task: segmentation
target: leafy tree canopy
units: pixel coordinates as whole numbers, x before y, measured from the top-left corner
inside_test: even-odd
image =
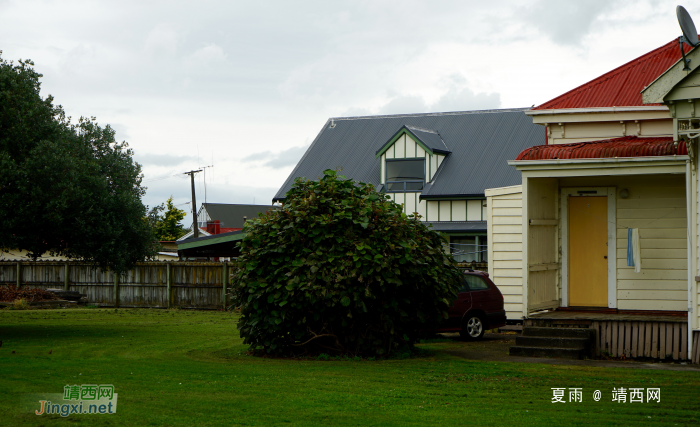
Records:
[[[242,309],[238,327],[244,342],[250,344],[252,350],[281,355],[335,353],[384,358],[397,349],[410,347],[417,341],[420,330],[432,329],[446,316],[450,302],[455,298],[461,275],[452,257],[443,250],[444,237],[427,228],[419,219],[404,214],[401,207],[376,191],[372,185],[354,182],[328,169],[319,181],[297,180],[286,196],[283,208],[247,222],[233,285],[233,302]]]
[[[53,104],[53,97],[42,98],[40,94],[40,74],[34,70],[32,61],[8,62],[0,57],[0,225],[0,249],[25,249],[33,258],[48,253],[86,260],[117,271],[124,271],[135,263],[155,254],[157,247],[141,198],[145,192],[140,166],[132,160],[133,153],[126,142],[116,143],[114,130],[110,126],[100,127],[93,118],[81,118],[76,125],[65,114],[61,106]]]
[[[180,222],[184,219],[186,214],[184,210],[178,209],[173,203],[173,197],[170,196],[166,203],[156,206],[149,211],[149,217],[155,230],[156,239],[160,241],[175,241],[186,233],[185,228]]]

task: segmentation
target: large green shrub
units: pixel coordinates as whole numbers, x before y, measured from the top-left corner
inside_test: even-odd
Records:
[[[233,302],[242,309],[238,327],[244,342],[251,345],[251,349],[279,355],[333,353],[385,357],[395,350],[412,346],[417,341],[420,330],[431,330],[445,317],[460,280],[460,273],[450,255],[443,251],[444,239],[415,218],[404,214],[401,207],[376,191],[372,185],[354,182],[328,169],[319,181],[297,180],[286,196],[284,207],[247,223],[233,289]]]

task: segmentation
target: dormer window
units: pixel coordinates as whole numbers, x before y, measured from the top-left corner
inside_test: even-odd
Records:
[[[399,192],[422,191],[425,181],[425,159],[386,159],[386,191],[391,192]]]

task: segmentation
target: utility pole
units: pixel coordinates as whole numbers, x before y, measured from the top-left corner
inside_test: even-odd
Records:
[[[190,175],[191,180],[192,204],[193,224],[193,228],[194,238],[199,238],[199,232],[197,220],[196,203],[194,177],[195,174],[202,171],[201,169],[199,170],[193,170],[189,172],[185,172],[184,174]]]

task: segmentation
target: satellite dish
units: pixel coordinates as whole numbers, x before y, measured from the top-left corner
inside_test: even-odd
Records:
[[[677,17],[678,21],[683,33],[683,36],[679,37],[679,44],[684,63],[683,71],[690,71],[691,69],[689,65],[691,60],[686,58],[683,46],[683,41],[693,47],[697,46],[700,42],[698,36],[697,31],[692,19],[686,9],[682,6],[678,5],[676,9]]]
[[[700,42],[696,28],[692,19],[687,11],[684,7],[679,5],[676,9],[677,17],[678,21],[683,33],[686,43],[694,47],[700,43]]]

